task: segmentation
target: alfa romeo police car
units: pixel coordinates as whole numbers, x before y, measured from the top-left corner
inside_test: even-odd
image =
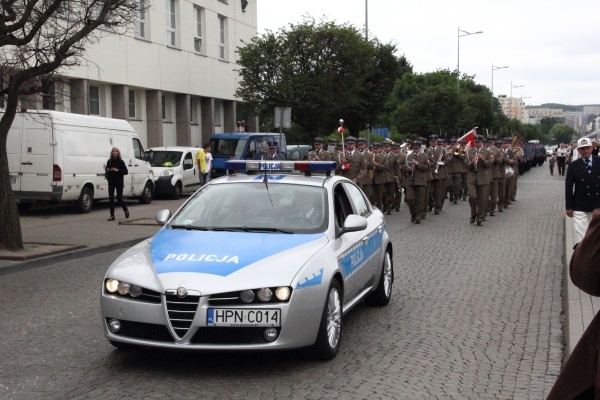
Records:
[[[212,181],[190,197],[173,216],[166,210],[160,211],[156,218],[163,226],[155,236],[129,249],[110,266],[103,281],[101,297],[102,318],[106,337],[117,349],[144,346],[178,349],[247,350],[283,349],[310,347],[317,358],[330,359],[337,355],[342,335],[342,317],[363,299],[368,305],[383,306],[390,301],[394,276],[391,245],[383,214],[371,205],[362,191],[347,178],[329,175],[335,168],[335,162],[251,161],[229,161],[226,168],[250,173],[230,175]]]

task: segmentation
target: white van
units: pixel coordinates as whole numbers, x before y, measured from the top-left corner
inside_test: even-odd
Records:
[[[124,198],[138,198],[141,203],[151,203],[154,185],[153,175],[149,163],[143,160],[143,149],[137,134],[127,121],[107,118],[42,110],[34,110],[17,114],[8,134],[7,149],[11,186],[21,209],[27,209],[33,201],[43,200],[53,202],[74,202],[78,211],[89,212],[96,200],[108,199],[108,184],[104,176],[106,163],[109,158],[112,147],[118,147],[130,173],[125,176]]]
[[[199,167],[195,161],[199,148],[176,146],[153,147],[146,151],[144,159],[149,162],[154,173],[156,195],[165,195],[175,199],[179,199],[183,193],[194,193],[201,185]]]

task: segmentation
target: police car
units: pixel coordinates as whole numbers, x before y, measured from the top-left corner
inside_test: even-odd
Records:
[[[102,319],[106,337],[117,348],[155,347],[177,349],[216,350],[258,350],[309,347],[317,358],[330,359],[337,355],[342,335],[342,316],[363,300],[369,305],[384,306],[390,301],[394,276],[391,245],[383,214],[371,205],[362,191],[348,179],[330,174],[335,168],[335,162],[282,161],[228,161],[228,170],[249,172],[225,176],[209,183],[190,197],[172,217],[168,210],[159,211],[156,218],[163,226],[155,236],[129,249],[110,266],[104,278],[101,294]]]

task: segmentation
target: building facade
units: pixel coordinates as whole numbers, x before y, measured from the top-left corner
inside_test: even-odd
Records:
[[[62,76],[42,105],[36,101],[24,106],[123,119],[128,120],[136,130],[145,147],[169,145],[202,146],[214,133],[233,132],[236,127],[236,106],[239,100],[235,97],[239,76],[237,69],[237,47],[251,40],[257,33],[257,1],[223,0],[154,0],[146,12],[139,11],[133,27],[124,35],[107,34],[97,43],[86,50],[87,63],[75,69],[60,72]],[[257,131],[258,118],[246,116],[246,131]]]

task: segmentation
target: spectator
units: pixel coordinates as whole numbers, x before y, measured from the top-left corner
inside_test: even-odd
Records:
[[[559,147],[556,151],[556,159],[558,167],[558,174],[564,177],[567,161],[567,159],[569,155],[569,149],[566,148],[564,143],[561,143]]]
[[[124,186],[124,176],[128,174],[128,170],[121,156],[119,149],[114,146],[111,151],[111,155],[107,162],[105,170],[105,177],[108,182],[109,198],[110,216],[107,221],[111,221],[115,220],[114,211],[114,193],[116,190],[117,196],[117,201],[124,211],[126,218],[129,218],[129,212],[122,198]]]
[[[196,155],[196,163],[198,167],[198,172],[200,184],[203,185],[205,184],[204,179],[204,172],[206,169],[206,156],[204,150],[205,149],[199,149]]]
[[[205,155],[205,167],[203,171],[203,184],[206,184],[210,182],[211,178],[212,161],[213,159],[211,152],[211,147],[209,143],[205,143],[203,146],[203,151]]]
[[[554,174],[554,169],[557,159],[556,151],[555,153],[554,151],[549,161],[549,166],[551,175],[553,176]]]

